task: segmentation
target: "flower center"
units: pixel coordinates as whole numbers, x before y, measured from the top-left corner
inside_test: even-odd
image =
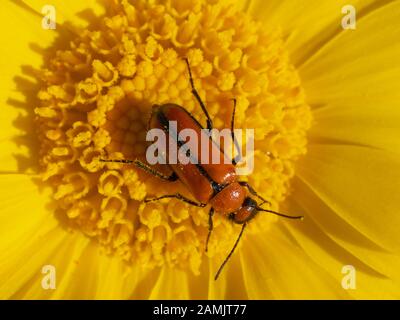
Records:
[[[237,98],[236,127],[255,129],[255,169],[253,174],[245,178],[265,198],[271,201],[271,208],[277,210],[279,204],[288,194],[289,181],[294,173],[294,161],[306,151],[306,132],[310,125],[311,116],[298,75],[290,62],[279,32],[264,32],[262,26],[245,13],[237,11],[233,5],[226,5],[210,0],[167,1],[162,5],[151,4],[147,1],[135,1],[135,5],[122,0],[115,3],[96,30],[80,30],[67,49],[58,51],[42,70],[43,87],[38,94],[41,104],[35,110],[41,143],[42,178],[54,188],[54,200],[59,211],[63,212],[69,225],[96,239],[110,253],[121,255],[129,264],[138,263],[151,268],[165,264],[198,272],[203,256],[225,256],[231,248],[240,228],[217,213],[214,217],[214,227],[207,254],[204,249],[208,228],[208,209],[196,208],[173,198],[145,204],[143,198],[178,192],[188,195],[180,182],[171,183],[163,182],[133,166],[124,164],[99,162],[100,158],[117,159],[144,158],[146,147],[146,126],[153,104],[174,103],[183,106],[203,124],[206,119],[191,92],[184,56],[189,59],[196,87],[205,102],[216,128],[228,127],[232,110],[232,98]],[[266,213],[257,216],[250,224],[248,232],[262,232],[277,218]]]

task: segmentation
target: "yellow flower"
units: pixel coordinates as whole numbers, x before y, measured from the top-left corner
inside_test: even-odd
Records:
[[[21,298],[201,299],[208,298],[400,298],[400,219],[398,212],[400,182],[399,103],[400,3],[396,1],[353,1],[357,14],[357,29],[344,31],[341,25],[343,1],[215,1],[210,0],[164,1],[109,1],[105,9],[95,1],[55,1],[57,30],[43,29],[41,9],[47,1],[6,2],[1,13],[2,32],[1,86],[2,110],[1,123],[0,298]],[[208,226],[207,210],[195,209],[178,201],[143,204],[144,198],[185,190],[179,183],[167,185],[131,166],[100,163],[99,158],[136,158],[144,155],[146,124],[152,105],[172,102],[183,106],[204,124],[205,118],[190,91],[187,70],[182,57],[188,57],[192,67],[195,83],[217,127],[223,128],[231,115],[233,97],[238,98],[237,127],[255,128],[255,172],[247,178],[257,190],[271,201],[271,208],[306,216],[303,222],[285,221],[269,214],[261,214],[251,222],[237,250],[218,281],[214,281],[215,272],[230,249],[240,229],[217,214],[209,252],[203,252]],[[46,265],[55,267],[54,289],[45,287]],[[354,287],[346,288],[347,270],[355,271]]]

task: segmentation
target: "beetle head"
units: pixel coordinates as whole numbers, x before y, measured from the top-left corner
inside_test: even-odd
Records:
[[[257,213],[261,211],[266,212],[286,218],[291,219],[303,219],[303,216],[291,216],[271,210],[262,208],[258,206],[257,202],[253,199],[249,197],[246,197],[243,202],[242,206],[235,212],[229,213],[229,219],[238,224],[243,224],[249,221],[255,217]]]
[[[249,197],[246,197],[243,202],[242,206],[235,212],[230,213],[229,218],[230,219],[234,222],[238,224],[242,224],[247,222],[254,218],[258,211],[258,207],[257,202],[253,199]]]

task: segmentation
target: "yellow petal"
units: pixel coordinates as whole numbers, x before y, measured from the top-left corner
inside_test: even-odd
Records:
[[[0,176],[0,200],[1,204],[0,217],[1,221],[0,228],[1,244],[8,245],[12,248],[16,241],[22,241],[21,244],[29,240],[29,236],[33,237],[39,226],[45,226],[49,232],[58,226],[58,222],[53,213],[47,207],[50,197],[50,193],[48,189],[43,189],[39,190],[39,186],[34,177],[20,174],[4,174]]]
[[[281,27],[284,37],[287,38],[287,43],[294,64],[298,66],[311,56],[317,50],[342,30],[341,27],[341,21],[344,16],[342,13],[342,7],[350,3],[347,0],[323,1],[314,0],[302,1],[298,0],[294,1],[290,1],[272,0],[268,1],[255,0],[251,2],[250,11],[255,17],[262,21],[267,29]],[[379,5],[379,1],[373,0],[353,0],[351,4],[356,8],[358,16],[362,16],[374,6]]]
[[[284,225],[299,245],[312,260],[328,272],[337,282],[340,287],[345,275],[342,270],[346,266],[354,266],[356,273],[355,289],[343,289],[353,297],[359,299],[381,299],[385,298],[389,299],[398,298],[400,290],[399,274],[400,262],[399,256],[385,252],[366,239],[350,226],[346,224],[337,216],[301,182],[297,180],[293,186],[296,190],[292,197],[288,211],[304,214],[306,218],[299,224],[288,223]],[[324,219],[314,219],[314,215],[324,215]]]
[[[320,199],[312,191],[308,186],[299,179],[296,178],[293,183],[294,192],[291,197],[292,203],[296,203],[298,207],[288,209],[289,212],[297,212],[299,210],[305,211],[307,216],[304,223],[294,225],[290,224],[289,227],[293,226],[293,230],[297,230],[309,234],[310,238],[317,242],[319,238],[331,239],[331,242],[335,242],[337,247],[341,247],[343,254],[346,250],[347,255],[351,254],[363,264],[365,264],[365,268],[369,268],[376,273],[400,280],[400,275],[397,273],[400,268],[400,257],[385,251],[373,242],[367,238],[355,228],[347,223],[342,219]],[[339,250],[329,250],[334,256],[338,256]]]
[[[267,233],[269,235],[255,235],[249,236],[246,242],[245,250],[241,251],[241,256],[247,291],[250,299],[325,299],[348,298],[348,294],[339,288],[340,284],[336,283],[331,275],[320,267],[309,258],[300,247],[285,234],[277,225]],[[291,221],[287,223],[301,223],[301,221]]]
[[[149,275],[156,279],[155,274],[149,274],[146,270],[142,270],[138,267],[128,270],[124,262],[118,257],[107,256],[102,252],[101,247],[79,232],[67,232],[62,226],[62,222],[57,218],[49,202],[49,190],[45,189],[34,181],[31,176],[19,174],[2,174],[0,178],[0,200],[2,207],[0,214],[0,274],[2,281],[0,285],[0,298],[33,299],[106,299],[147,298],[154,281],[149,281]],[[46,265],[53,265],[56,269],[56,290],[45,290],[42,286],[43,275],[42,268]],[[148,282],[150,288],[145,289]]]
[[[3,44],[0,49],[1,58],[0,63],[0,102],[3,107],[0,119],[0,125],[2,129],[0,133],[0,172],[37,172],[37,155],[38,143],[35,135],[34,116],[33,111],[38,103],[36,96],[39,89],[35,76],[35,72],[42,63],[44,51],[61,33],[64,38],[73,36],[73,29],[67,25],[62,25],[66,20],[71,21],[76,25],[87,25],[90,17],[105,11],[98,1],[59,1],[51,1],[56,10],[57,30],[47,30],[42,28],[42,7],[50,3],[46,1],[5,1],[2,5],[2,9],[0,13],[0,29],[5,30],[12,30],[12,32],[2,32],[0,38]]]
[[[34,154],[31,150],[35,143],[33,120],[33,111],[36,102],[35,98],[38,87],[33,77],[34,69],[39,67],[42,61],[39,51],[50,44],[55,39],[56,31],[42,29],[40,17],[31,11],[20,7],[16,2],[7,1],[2,4],[3,8],[0,13],[0,29],[5,30],[12,30],[12,32],[2,32],[0,37],[2,44],[0,51],[1,58],[0,63],[0,103],[2,107],[2,115],[0,119],[1,130],[0,135],[0,171],[21,172],[30,167],[34,167],[34,161],[30,160]]]
[[[208,284],[208,290],[209,290],[207,299],[226,299],[239,300],[248,299],[248,293],[245,286],[245,280],[247,276],[243,270],[240,257],[240,251],[245,250],[244,246],[239,246],[222,271],[218,279],[215,280],[216,273],[229,252],[221,257],[212,259],[209,264],[209,270],[208,274],[209,278]],[[236,240],[237,239],[232,239],[232,246]],[[242,238],[243,241],[246,238]]]
[[[173,269],[164,267],[161,272],[158,279],[153,288],[150,294],[149,298],[150,300],[165,299],[175,299],[184,300],[190,298],[189,293],[189,285],[187,280],[187,276],[185,272],[177,269]]]
[[[374,149],[349,145],[313,145],[309,146],[308,155],[298,165],[297,174],[304,183],[333,211],[348,224],[352,226],[369,239],[381,247],[393,251],[399,252],[400,246],[400,239],[397,234],[400,229],[400,217],[398,213],[398,191],[400,187],[400,159],[398,155]],[[315,219],[324,220],[325,216],[316,212],[312,214]]]
[[[375,105],[370,105],[365,101],[361,100],[356,102],[354,97],[354,102],[350,105],[339,107],[336,102],[330,103],[329,101],[325,107],[317,109],[313,112],[314,118],[314,125],[310,130],[309,137],[312,142],[320,142],[350,144],[356,144],[384,149],[390,152],[395,152],[400,153],[400,125],[400,109],[392,102],[382,102]],[[389,84],[392,82],[385,82]]]
[[[318,141],[336,141],[366,145],[382,148],[400,153],[400,142],[398,138],[400,134],[400,112],[398,106],[400,99],[400,62],[398,58],[400,54],[400,26],[398,22],[400,18],[400,2],[393,2],[358,19],[356,30],[343,32],[339,34],[310,59],[300,70],[309,101],[314,106],[315,124],[311,131],[311,139]]]
[[[98,244],[93,241],[85,248],[81,255],[74,260],[68,273],[69,277],[62,283],[63,287],[57,288],[57,294],[52,298],[71,299],[113,299],[144,298],[140,285],[143,281],[152,282],[148,280],[149,272],[145,270],[141,270],[138,266],[134,266],[130,270],[126,263],[122,261],[120,257],[111,255],[106,255]],[[135,292],[135,296],[131,297],[133,292]],[[67,263],[64,258],[64,263],[69,264]]]
[[[112,2],[110,1],[107,5],[107,2],[103,2],[95,0],[75,1],[71,1],[55,0],[50,2],[45,0],[23,0],[24,5],[39,13],[43,16],[42,9],[45,5],[51,5],[55,8],[56,12],[56,18],[57,26],[61,25],[66,22],[71,23],[75,25],[86,26],[92,22],[93,18],[98,16],[104,13],[107,6],[111,6]]]
[[[61,239],[56,248],[47,256],[40,255],[36,252],[29,252],[23,256],[28,269],[32,269],[32,276],[29,281],[19,287],[18,292],[11,297],[14,299],[64,299],[69,296],[73,299],[79,299],[82,295],[82,291],[78,290],[74,291],[70,290],[72,284],[76,283],[77,280],[74,273],[77,264],[90,240],[78,232],[72,233],[66,233],[60,229],[54,231],[54,236]],[[43,289],[42,282],[49,273],[45,270],[42,270],[43,266],[51,266],[55,268],[55,289]],[[46,242],[52,242],[48,245],[42,243],[43,250],[49,250],[53,244],[53,238],[46,236]],[[37,263],[39,263],[39,269],[35,264],[36,260],[32,260],[29,256],[37,257]],[[88,281],[86,278],[84,283],[80,282],[80,288],[84,288]],[[20,272],[16,272],[15,276],[26,270],[23,267]]]
[[[0,277],[2,281],[0,284],[0,293],[3,298],[10,297],[21,289],[33,277],[41,272],[41,268],[48,262],[48,259],[51,255],[66,237],[66,233],[59,225],[59,223],[51,211],[47,208],[48,202],[48,192],[40,192],[37,186],[29,176],[14,174],[0,175],[0,202],[2,205],[0,212],[0,263]]]

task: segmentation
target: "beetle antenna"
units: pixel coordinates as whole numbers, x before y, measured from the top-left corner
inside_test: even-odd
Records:
[[[235,115],[236,111],[237,99],[235,98],[231,100],[233,100],[233,110],[231,118],[231,135],[232,141],[234,145],[232,162],[233,165],[237,165],[238,162],[242,160],[241,150],[238,142],[235,136],[234,130],[235,128]],[[235,149],[238,153],[238,155],[236,157],[235,154]]]
[[[260,211],[268,212],[285,218],[294,219],[301,219],[301,220],[305,217],[301,216],[291,216],[274,211],[266,209],[260,208],[261,207],[256,207],[257,210]]]
[[[244,223],[242,227],[241,231],[233,247],[228,255],[225,259],[223,263],[222,263],[215,276],[214,280],[217,280],[221,272],[226,264],[229,260],[237,246],[241,238],[245,228],[247,224],[248,223]]]

